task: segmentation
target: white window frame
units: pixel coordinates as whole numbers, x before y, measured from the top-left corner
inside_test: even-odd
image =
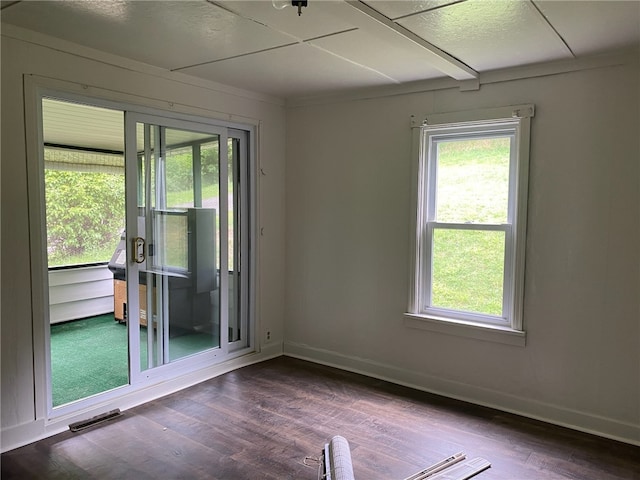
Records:
[[[524,265],[525,248],[529,161],[530,119],[534,114],[534,105],[519,105],[493,109],[429,115],[421,122],[413,121],[414,166],[411,265],[411,273],[408,310],[405,316],[405,326],[516,345],[525,345],[523,317]],[[436,165],[436,144],[440,141],[493,137],[510,138],[509,187],[507,219],[505,223],[498,224],[476,223],[447,223],[437,222],[435,216]],[[437,228],[452,230],[501,231],[505,233],[504,281],[503,288],[503,310],[501,316],[495,316],[436,307],[431,305],[432,253],[433,231]]]

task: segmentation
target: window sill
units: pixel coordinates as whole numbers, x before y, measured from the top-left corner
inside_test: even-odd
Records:
[[[525,347],[526,343],[526,332],[506,327],[487,325],[480,325],[468,322],[446,319],[438,317],[408,313],[404,313],[404,326],[406,327],[463,337],[515,346]]]

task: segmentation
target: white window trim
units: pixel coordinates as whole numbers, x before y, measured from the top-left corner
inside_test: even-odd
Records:
[[[526,233],[530,134],[530,118],[535,115],[534,105],[517,105],[507,107],[427,115],[423,121],[418,121],[412,116],[413,141],[412,146],[413,170],[411,231],[409,301],[404,323],[408,327],[509,344],[524,346],[526,339],[522,315],[523,308],[525,246]],[[458,128],[463,131],[466,126],[506,121],[515,126],[515,145],[518,161],[510,173],[510,181],[516,180],[516,188],[513,199],[517,199],[517,213],[511,229],[514,239],[515,251],[505,256],[506,262],[513,261],[513,268],[505,265],[513,274],[511,303],[504,307],[510,309],[511,323],[486,322],[486,317],[477,320],[473,314],[449,316],[447,311],[435,311],[425,312],[421,306],[421,284],[424,277],[424,266],[420,263],[426,256],[423,251],[423,229],[426,225],[426,185],[428,177],[423,127],[427,125],[432,126]]]

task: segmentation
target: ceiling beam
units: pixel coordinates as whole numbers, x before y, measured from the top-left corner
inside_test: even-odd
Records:
[[[412,42],[424,49],[427,62],[432,66],[443,73],[457,80],[466,80],[477,79],[479,75],[476,71],[411,31],[378,12],[362,1],[356,0],[344,0],[347,4],[363,14],[370,19]]]

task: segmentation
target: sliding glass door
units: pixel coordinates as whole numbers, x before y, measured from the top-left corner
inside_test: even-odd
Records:
[[[128,207],[127,212],[127,288],[132,378],[148,376],[143,372],[202,354],[224,357],[236,349],[248,346],[249,322],[248,269],[248,185],[246,132],[192,122],[132,113],[125,116]]]
[[[253,351],[253,262],[255,182],[250,143],[255,128],[182,114],[165,112],[44,90],[39,96],[39,168],[34,177],[39,184],[38,215],[42,220],[42,254],[48,275],[43,276],[43,298],[48,299],[47,321],[44,329],[46,409],[50,418],[67,414]]]

